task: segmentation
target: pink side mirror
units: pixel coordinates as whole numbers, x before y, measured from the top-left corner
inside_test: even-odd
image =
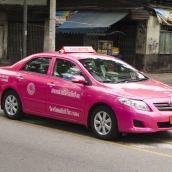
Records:
[[[82,84],[86,83],[86,81],[84,77],[80,75],[73,75],[72,78],[72,82],[77,83],[84,83]]]
[[[138,71],[142,74],[145,75],[145,73],[141,71]]]

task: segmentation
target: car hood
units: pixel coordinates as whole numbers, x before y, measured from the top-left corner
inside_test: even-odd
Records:
[[[160,82],[155,80],[150,79],[146,81],[145,81],[129,83],[125,83],[109,84],[105,84],[106,89],[110,90],[110,91],[119,96],[131,98],[143,100],[143,99],[156,98],[172,97],[172,87],[171,87]]]

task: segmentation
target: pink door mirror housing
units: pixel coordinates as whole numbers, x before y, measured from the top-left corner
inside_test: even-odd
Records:
[[[72,78],[72,82],[77,83],[82,83],[82,84],[86,83],[86,81],[84,77],[80,75],[73,75]]]

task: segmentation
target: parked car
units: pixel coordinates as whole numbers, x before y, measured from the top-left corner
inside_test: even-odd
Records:
[[[37,115],[60,120],[81,124],[91,129],[97,138],[108,140],[118,137],[120,133],[143,133],[163,131],[172,129],[172,88],[155,80],[149,78],[139,71],[130,65],[119,59],[111,56],[96,53],[92,47],[63,47],[59,52],[46,52],[31,55],[19,61],[13,65],[0,68],[0,89],[1,107],[4,111],[5,115],[10,119],[19,119],[23,117],[25,113]]]

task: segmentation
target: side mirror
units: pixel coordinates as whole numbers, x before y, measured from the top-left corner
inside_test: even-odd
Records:
[[[145,76],[145,73],[141,71],[139,71],[141,74]]]
[[[83,76],[79,75],[73,75],[72,78],[72,82],[74,83],[78,83],[85,84],[86,82],[85,78]]]

